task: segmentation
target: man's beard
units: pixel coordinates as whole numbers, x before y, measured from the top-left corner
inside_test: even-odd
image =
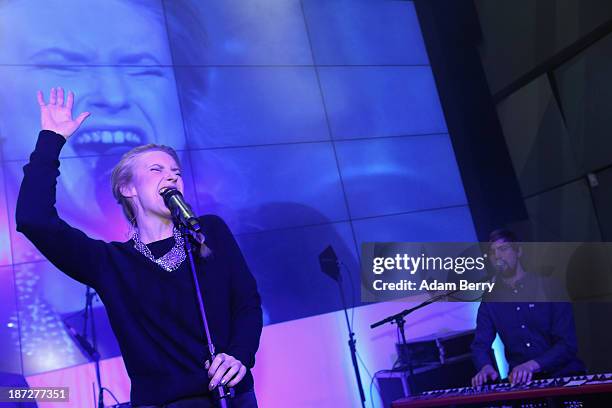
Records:
[[[505,261],[501,260],[497,260],[495,266],[497,271],[502,278],[507,279],[514,277],[516,274],[516,264],[513,268]]]

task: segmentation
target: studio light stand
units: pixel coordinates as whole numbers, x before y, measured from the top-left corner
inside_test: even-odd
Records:
[[[102,386],[101,380],[100,359],[100,354],[97,348],[97,334],[95,324],[93,308],[93,299],[98,295],[90,286],[86,286],[86,303],[83,312],[83,326],[80,334],[69,324],[63,319],[64,325],[77,343],[79,348],[90,362],[94,363],[95,370],[98,387],[97,401],[94,401],[94,406],[98,408],[104,408],[103,396],[103,392],[106,391],[118,402],[113,393],[108,389]],[[88,338],[88,322],[91,327],[91,334],[92,340],[90,344]],[[95,398],[95,387],[94,389],[94,400]]]
[[[355,334],[352,329],[348,315],[346,302],[342,285],[342,280],[339,268],[337,257],[332,247],[328,246],[319,256],[320,265],[323,272],[335,281],[336,281],[338,285],[343,308],[349,335],[348,343],[355,375],[360,396],[361,404],[362,408],[365,408],[365,402],[366,400],[358,365],[356,346]]]

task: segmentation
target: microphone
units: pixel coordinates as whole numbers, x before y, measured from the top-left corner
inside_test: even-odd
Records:
[[[200,224],[191,207],[184,199],[183,195],[175,188],[166,188],[159,194],[163,197],[165,205],[169,208],[173,216],[179,220],[184,226],[196,233],[201,232]]]

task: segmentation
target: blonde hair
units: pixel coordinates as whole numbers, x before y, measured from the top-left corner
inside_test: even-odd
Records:
[[[113,169],[111,176],[112,193],[117,202],[121,207],[124,215],[128,221],[131,229],[138,229],[136,218],[137,218],[136,210],[132,203],[130,198],[126,197],[122,194],[121,189],[129,184],[133,181],[133,168],[136,158],[141,154],[153,151],[160,151],[165,153],[172,157],[180,169],[181,167],[180,161],[176,152],[172,147],[154,144],[146,144],[134,148],[124,154],[121,159]],[[207,257],[211,254],[211,250],[204,242],[204,234],[198,234],[194,237],[200,245],[199,253],[201,257]]]

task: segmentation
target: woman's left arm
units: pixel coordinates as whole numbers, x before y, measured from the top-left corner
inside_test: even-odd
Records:
[[[231,334],[230,343],[226,353],[221,353],[217,355],[208,371],[214,375],[210,383],[211,389],[223,380],[231,387],[235,385],[243,378],[247,368],[253,368],[255,363],[255,354],[258,348],[263,325],[261,301],[255,280],[249,269],[242,253],[233,235],[226,224],[220,217],[214,216],[214,224],[215,236],[223,242],[223,255],[229,264],[228,268],[231,272],[230,280],[231,284]],[[231,368],[222,378],[221,374],[226,370],[216,370],[220,365]]]

